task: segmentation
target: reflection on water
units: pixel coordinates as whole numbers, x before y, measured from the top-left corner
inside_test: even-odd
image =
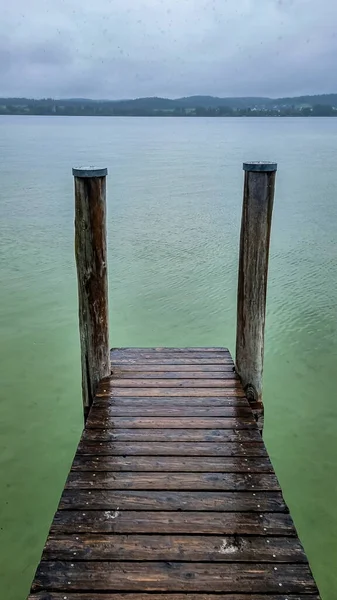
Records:
[[[244,160],[275,160],[279,163],[272,235],[267,323],[264,397],[266,406],[265,439],[325,600],[336,596],[337,520],[334,508],[337,497],[335,472],[337,409],[334,375],[337,366],[336,305],[337,292],[335,227],[336,221],[335,180],[337,119],[125,119],[4,117],[0,119],[1,179],[0,204],[1,341],[0,372],[1,377],[0,470],[2,485],[0,512],[1,531],[1,583],[9,600],[25,597],[80,434],[81,424],[80,369],[77,318],[76,284],[73,253],[73,196],[71,166],[95,162],[108,167],[108,214],[111,332],[112,346],[159,346],[227,345],[234,350],[237,258]]]

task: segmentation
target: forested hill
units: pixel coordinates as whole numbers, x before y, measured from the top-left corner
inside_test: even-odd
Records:
[[[0,114],[67,115],[118,116],[279,116],[337,116],[337,94],[305,96],[273,99],[264,97],[232,97],[194,96],[172,99],[156,97],[116,100],[96,100],[79,98],[67,99],[56,99],[0,98]]]

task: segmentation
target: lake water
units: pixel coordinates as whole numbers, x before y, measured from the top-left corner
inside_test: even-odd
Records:
[[[264,394],[266,410],[265,439],[324,599],[337,598],[337,488],[336,467],[337,445],[337,406],[335,377],[337,365],[337,258],[336,235],[337,119],[249,119],[0,117],[0,275],[1,279],[0,338],[1,415],[0,424],[0,598],[23,600],[27,594],[81,431],[80,361],[77,322],[77,294],[73,242],[73,191],[71,166],[92,163],[108,167],[108,219],[111,346],[228,345],[234,352],[238,245],[244,160],[275,160],[279,164],[272,232],[266,339]]]

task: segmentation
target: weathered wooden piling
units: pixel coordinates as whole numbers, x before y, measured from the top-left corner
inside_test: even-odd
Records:
[[[237,303],[236,370],[241,379],[246,395],[249,400],[260,429],[263,429],[263,419],[262,384],[264,349],[264,337],[269,248],[272,215],[277,164],[265,162],[250,162],[242,164],[245,174],[241,229]]]
[[[75,252],[77,269],[79,312],[79,327],[81,351],[82,381],[82,390],[84,417],[86,421],[95,393],[96,384],[103,378],[110,374],[108,304],[107,248],[106,239],[106,183],[107,169],[90,168],[73,168],[75,187]]]

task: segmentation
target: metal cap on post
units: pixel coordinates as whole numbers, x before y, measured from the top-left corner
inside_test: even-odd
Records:
[[[256,161],[254,162],[244,162],[243,165],[243,170],[249,172],[273,172],[277,171],[277,163],[266,161],[262,162],[260,161]]]
[[[75,184],[75,249],[78,284],[79,318],[79,325],[81,352],[82,380],[82,390],[84,417],[86,419],[93,401],[96,387],[99,381],[110,374],[109,332],[108,315],[108,284],[107,261],[106,220],[106,182],[107,168],[88,167],[72,168]]]
[[[89,178],[106,177],[108,173],[108,172],[107,168],[103,168],[91,166],[87,166],[89,167],[76,167],[72,169],[72,173],[74,177],[85,178]]]
[[[262,382],[264,351],[264,336],[268,267],[270,234],[277,166],[276,162],[244,162],[243,167],[245,174],[240,243],[237,308],[236,368],[260,428],[262,431],[264,411],[262,400]]]

